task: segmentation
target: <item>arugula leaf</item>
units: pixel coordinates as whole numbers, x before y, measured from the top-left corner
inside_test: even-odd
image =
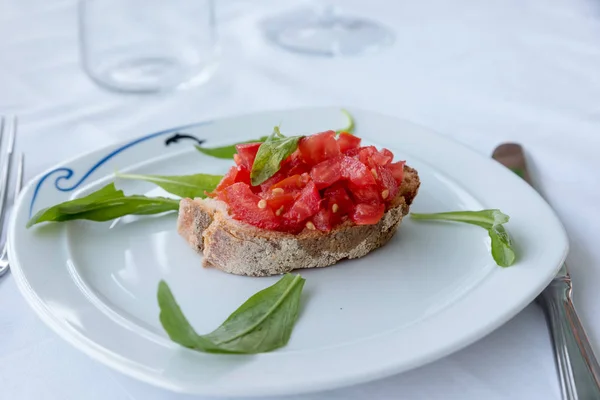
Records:
[[[512,247],[512,240],[502,225],[494,225],[488,232],[491,239],[491,250],[493,258],[499,266],[506,267],[511,266],[515,261],[515,253]]]
[[[197,150],[207,155],[218,158],[225,159],[232,159],[234,155],[237,151],[235,146],[238,144],[254,143],[259,142],[264,142],[269,136],[264,136],[258,139],[246,141],[220,147],[211,148],[207,148],[197,145],[195,146]]]
[[[491,249],[492,255],[495,261],[499,266],[506,267],[511,266],[515,261],[515,253],[512,244],[512,240],[502,224],[509,222],[509,216],[496,209],[490,209],[478,211],[463,211],[436,213],[429,214],[411,213],[411,218],[419,220],[441,220],[467,223],[479,226],[487,230],[491,240]]]
[[[116,176],[123,179],[141,180],[154,183],[168,192],[184,198],[206,198],[205,192],[212,192],[217,186],[224,176],[220,175],[200,174],[177,176],[149,175],[127,174],[116,173]]]
[[[273,133],[260,146],[254,161],[250,175],[252,185],[255,186],[261,184],[275,174],[280,168],[280,163],[284,160],[297,149],[299,140],[305,136],[298,136],[286,137],[280,133],[279,128],[275,127]]]
[[[411,213],[411,217],[414,219],[439,220],[455,221],[468,223],[480,226],[486,229],[490,229],[492,226],[502,224],[509,221],[509,216],[504,214],[500,210],[494,209],[488,209],[490,210],[472,211],[463,211],[447,212],[428,214]]]
[[[337,135],[338,134],[342,132],[353,133],[355,128],[355,123],[354,119],[350,113],[346,110],[341,108],[341,112],[347,117],[348,121],[348,125],[345,127],[341,129],[336,130]]]
[[[163,327],[171,339],[182,346],[208,353],[252,354],[271,351],[284,346],[289,340],[294,325],[298,317],[300,299],[305,280],[299,275],[286,274],[275,284],[254,294],[225,320],[222,325],[212,332],[205,335],[198,335],[185,317],[175,299],[168,285],[163,281],[159,282],[157,297],[160,309],[160,320]]]
[[[64,202],[41,210],[28,221],[27,228],[42,222],[59,222],[78,219],[83,219],[95,221],[106,221],[126,215],[145,215],[156,214],[179,209],[179,200],[157,197],[153,198],[139,195],[125,196],[123,191],[115,189],[113,182],[96,191],[84,197]]]

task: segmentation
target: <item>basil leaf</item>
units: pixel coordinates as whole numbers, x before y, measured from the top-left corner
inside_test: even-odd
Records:
[[[275,174],[280,168],[280,164],[297,149],[299,140],[304,136],[298,136],[286,137],[282,135],[276,126],[273,132],[259,148],[250,173],[251,183],[254,186],[261,184]]]
[[[171,339],[182,346],[208,353],[252,354],[271,351],[284,346],[288,342],[299,313],[300,299],[305,280],[299,275],[286,274],[275,284],[254,294],[225,320],[222,325],[212,332],[206,335],[198,335],[183,314],[167,284],[163,280],[159,284],[157,296],[160,309],[160,314],[159,318],[163,327]]]
[[[506,267],[511,266],[515,261],[516,256],[512,246],[512,240],[502,225],[496,225],[489,229],[488,231],[491,241],[491,251],[494,259],[499,266]]]
[[[219,147],[211,148],[207,148],[197,145],[195,146],[197,150],[207,155],[218,158],[225,159],[232,159],[234,155],[237,151],[235,146],[238,144],[244,144],[251,143],[264,142],[269,136],[264,136],[259,139],[236,143],[235,144]]]
[[[482,227],[487,230],[491,240],[491,252],[496,264],[503,267],[507,267],[513,265],[516,259],[514,250],[512,246],[512,240],[502,224],[509,222],[509,216],[496,209],[490,209],[478,211],[463,211],[436,213],[429,214],[411,213],[411,218],[419,220],[439,220],[461,222],[472,224]]]
[[[205,192],[212,192],[217,186],[224,176],[220,175],[200,174],[177,176],[149,175],[124,174],[117,173],[116,176],[123,179],[141,180],[154,183],[168,192],[184,198],[206,198]]]
[[[348,125],[345,127],[341,129],[336,130],[337,135],[338,134],[342,132],[353,133],[355,128],[355,123],[354,119],[350,113],[346,110],[341,108],[341,112],[347,117],[348,121]]]
[[[114,183],[111,183],[85,197],[64,202],[41,210],[28,221],[27,228],[42,222],[59,222],[80,219],[96,221],[106,221],[126,215],[145,215],[156,214],[179,209],[179,201],[161,197],[149,197],[136,195],[132,196],[125,196],[123,191],[115,189]]]

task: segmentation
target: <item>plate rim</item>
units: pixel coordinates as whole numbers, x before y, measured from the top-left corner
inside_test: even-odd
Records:
[[[462,341],[455,341],[454,345],[446,347],[443,351],[431,355],[411,366],[401,365],[394,369],[387,366],[354,376],[328,380],[300,390],[272,389],[262,391],[254,389],[252,393],[245,391],[187,391],[176,385],[170,384],[168,379],[158,380],[132,365],[130,360],[124,360],[117,354],[97,344],[84,335],[65,326],[57,316],[52,314],[44,305],[43,301],[29,284],[21,269],[19,263],[11,269],[19,291],[43,322],[64,340],[91,358],[108,366],[126,375],[156,386],[182,393],[193,393],[219,397],[232,395],[250,397],[314,392],[363,383],[397,374],[424,365],[453,353],[485,337],[519,313],[538,296],[545,287],[549,284],[564,262],[569,251],[569,242],[564,226],[548,202],[532,188],[540,200],[547,204],[554,215],[564,241],[564,247],[561,259],[554,268],[554,274],[542,284],[533,290],[528,298],[521,301],[522,305],[506,311],[502,318],[497,318],[494,322],[464,337]],[[28,182],[19,195],[15,208],[11,214],[9,224],[10,237],[17,230],[17,209],[26,207],[25,198],[30,189],[43,177],[60,167],[88,157],[98,152],[122,145],[129,141],[124,140],[80,154],[58,163],[35,176]],[[175,132],[183,128],[260,114],[279,112],[308,112],[317,110],[334,109],[334,107],[297,107],[282,109],[272,109],[249,113],[229,115],[192,124],[183,125],[144,135],[148,136],[163,132]],[[429,132],[441,140],[450,142],[468,152],[482,158],[486,157],[460,141],[422,125],[395,116],[364,108],[348,107],[350,109],[395,119],[403,123]],[[8,243],[9,257],[16,260],[14,242],[10,239]],[[490,158],[487,160],[498,163]],[[135,135],[132,140],[139,138]]]

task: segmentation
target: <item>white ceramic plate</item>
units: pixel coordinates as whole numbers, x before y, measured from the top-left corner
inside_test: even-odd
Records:
[[[150,134],[135,141],[97,151],[66,162],[34,179],[24,190],[10,224],[12,272],[24,296],[39,315],[57,334],[96,360],[143,381],[177,391],[216,396],[246,396],[301,393],[338,387],[380,378],[428,363],[455,351],[486,335],[520,311],[548,284],[567,254],[566,232],[550,208],[535,191],[501,165],[458,144],[405,121],[362,110],[352,109],[362,141],[388,148],[418,170],[423,184],[411,211],[428,212],[498,208],[512,217],[507,226],[517,245],[518,261],[512,268],[498,268],[491,258],[487,233],[478,227],[459,224],[414,222],[407,218],[391,243],[361,259],[342,262],[333,267],[300,272],[306,279],[301,313],[288,346],[275,352],[251,356],[211,355],[188,350],[170,342],[159,324],[156,291],[159,280],[165,278],[194,327],[201,334],[212,330],[253,293],[275,282],[278,278],[247,278],[202,268],[200,259],[176,233],[176,214],[99,223],[80,221],[24,229],[30,213],[95,189],[111,180],[114,170],[161,174],[224,173],[231,162],[210,158],[197,152],[189,138],[165,146],[166,141],[180,131],[206,140],[206,145],[220,145],[263,136],[279,123],[286,133],[309,133],[342,127],[347,122],[336,107],[258,113]],[[130,193],[162,194],[150,184],[118,180],[117,185]]]

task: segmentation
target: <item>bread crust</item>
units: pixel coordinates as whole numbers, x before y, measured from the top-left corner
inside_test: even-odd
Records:
[[[226,204],[218,200],[210,199],[181,199],[178,221],[178,232],[194,250],[203,255],[203,265],[207,267],[211,266],[232,274],[252,276],[266,276],[282,274],[296,269],[326,267],[334,264],[343,259],[359,258],[384,245],[393,237],[418,192],[420,181],[417,171],[405,165],[404,177],[398,194],[380,221],[373,225],[355,225],[349,220],[327,233],[315,230],[305,229],[298,234],[264,230],[231,218],[228,214]]]

